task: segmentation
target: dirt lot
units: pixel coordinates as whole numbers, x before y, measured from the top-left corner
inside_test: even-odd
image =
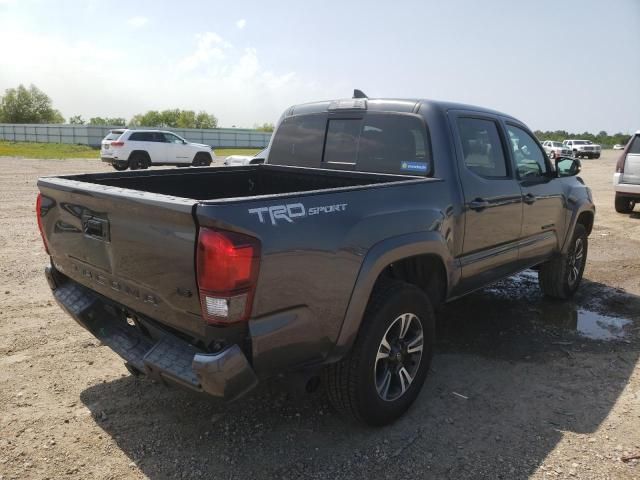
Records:
[[[105,170],[97,160],[28,160],[0,157],[0,478],[274,478],[595,478],[640,478],[640,460],[624,461],[620,458],[640,453],[640,213],[616,215],[610,183],[614,164],[612,151],[599,160],[584,160],[583,178],[593,189],[598,209],[584,283],[574,303],[548,302],[541,297],[534,274],[528,272],[447,306],[440,321],[438,349],[432,372],[415,406],[397,423],[385,429],[370,429],[347,423],[330,409],[321,393],[299,399],[270,384],[237,404],[225,406],[127,374],[121,359],[74,323],[53,301],[42,271],[47,260],[33,216],[38,175]]]

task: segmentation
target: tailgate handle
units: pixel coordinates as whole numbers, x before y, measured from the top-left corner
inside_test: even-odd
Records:
[[[83,231],[85,235],[101,240],[108,241],[108,235],[109,231],[108,224],[108,220],[95,217],[88,217],[87,219],[83,219]]]

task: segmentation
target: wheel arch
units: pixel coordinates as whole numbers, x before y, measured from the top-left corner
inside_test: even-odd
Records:
[[[151,158],[149,154],[146,150],[136,149],[138,150],[132,150],[129,155],[127,161],[131,160],[135,155],[141,155],[145,156],[147,160],[151,163]]]
[[[442,303],[446,298],[459,273],[446,242],[439,232],[421,232],[390,238],[377,244],[369,250],[364,259],[353,289],[341,329],[338,335],[335,347],[329,356],[328,362],[337,361],[349,351],[358,333],[365,310],[375,286],[381,279],[389,276],[416,285],[425,291],[434,304]]]

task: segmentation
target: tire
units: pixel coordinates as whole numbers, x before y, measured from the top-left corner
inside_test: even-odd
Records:
[[[435,332],[435,317],[428,296],[416,286],[396,280],[383,280],[374,288],[364,315],[357,338],[349,354],[340,361],[325,368],[323,376],[329,400],[338,412],[368,425],[379,426],[391,423],[407,411],[418,395],[428,373],[432,357]],[[419,331],[423,332],[421,352],[414,351],[419,347]],[[402,350],[398,349],[400,343],[404,343]],[[405,335],[401,337],[405,325]]]
[[[574,295],[580,285],[586,263],[588,250],[588,237],[585,227],[581,224],[577,224],[572,237],[568,252],[557,256],[541,265],[538,274],[539,286],[543,293],[549,297],[559,299],[567,299]]]
[[[601,155],[602,154],[596,154],[595,157],[595,159],[599,159]]]
[[[148,156],[145,152],[135,152],[130,155],[129,161],[129,166],[130,170],[145,169],[150,165],[150,160]]]
[[[615,208],[616,212],[620,213],[627,214],[632,212],[635,206],[635,201],[627,197],[616,194],[615,199]]]
[[[112,164],[113,168],[118,171],[123,171],[130,167],[126,164]]]
[[[211,155],[205,152],[197,152],[192,162],[193,167],[194,166],[207,166],[211,165],[212,161],[212,159]]]

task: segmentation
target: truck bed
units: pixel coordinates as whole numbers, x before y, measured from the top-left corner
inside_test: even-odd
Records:
[[[172,169],[148,171],[138,171],[122,173],[86,174],[62,177],[68,180],[127,189],[195,200],[214,200],[271,195],[276,195],[373,185],[384,183],[419,179],[415,177],[400,175],[341,171],[269,165],[255,165],[242,167],[218,167],[190,169]]]

